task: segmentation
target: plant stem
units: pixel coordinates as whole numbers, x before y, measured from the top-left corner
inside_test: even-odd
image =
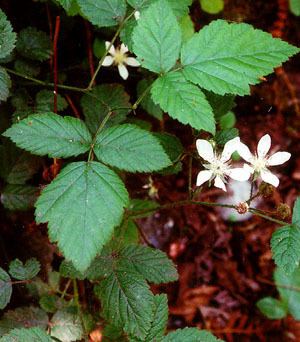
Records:
[[[151,88],[153,84],[152,82],[142,93],[136,101],[132,106],[131,108],[132,110],[136,110],[138,106],[143,99],[147,94]]]
[[[271,217],[264,214],[260,212],[261,211],[250,207],[249,209],[249,213],[250,212],[255,215],[261,217],[265,219],[276,223],[280,225],[284,225],[283,226],[290,224],[288,222],[282,221]]]

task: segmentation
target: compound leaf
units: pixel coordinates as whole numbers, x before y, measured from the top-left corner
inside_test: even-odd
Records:
[[[124,124],[106,129],[99,134],[97,138],[94,150],[98,159],[108,164],[124,170],[131,171],[148,172],[158,170],[170,165],[171,162],[157,139],[149,132],[131,124]]]
[[[2,342],[53,342],[53,341],[50,336],[46,334],[47,333],[39,328],[31,328],[29,329],[21,328],[19,329],[15,329],[11,331],[8,335],[3,336],[0,340]]]
[[[39,273],[40,269],[40,263],[34,258],[30,258],[32,259],[27,260],[25,264],[23,264],[23,262],[18,259],[16,259],[10,263],[9,268],[9,272],[12,277],[19,280],[28,280],[33,278]]]
[[[215,122],[213,112],[211,107],[202,91],[197,86],[190,83],[184,78],[181,72],[171,72],[159,78],[155,81],[151,90],[153,100],[157,104],[173,118],[184,124],[188,124],[197,129],[201,129],[213,133],[215,132]]]
[[[110,238],[113,232],[113,228],[119,224],[121,220],[124,208],[128,203],[128,194],[124,185],[120,178],[110,169],[98,162],[74,162],[65,167],[52,183],[47,186],[42,192],[36,204],[36,219],[38,223],[43,223],[48,222],[49,234],[52,241],[58,241],[58,245],[64,254],[66,258],[70,260],[78,270],[83,272],[90,264],[92,260]]]
[[[11,297],[12,291],[12,286],[10,277],[1,267],[0,270],[0,309],[4,309],[9,302]]]
[[[178,329],[175,331],[170,333],[162,339],[162,342],[180,342],[184,341],[193,342],[220,342],[223,340],[218,339],[209,332],[204,330],[199,330],[195,328],[187,328],[183,329]]]
[[[188,42],[183,45],[181,53],[181,60],[184,67],[183,72],[186,78],[206,89],[222,95],[228,93],[242,95],[249,94],[250,90],[249,86],[258,83],[260,78],[272,72],[275,67],[279,66],[290,57],[298,52],[299,49],[277,38],[273,38],[270,34],[254,28],[250,25],[243,23],[232,23],[230,24],[223,20],[216,20],[201,30],[191,38]]]
[[[10,138],[17,146],[37,155],[48,155],[54,158],[61,157],[65,158],[67,157],[76,156],[89,150],[92,138],[84,123],[80,120],[72,117],[62,117],[56,114],[50,112],[46,114],[35,114],[28,117],[15,124],[4,133],[3,135]]]
[[[7,17],[4,12],[0,9],[0,59],[5,58],[10,55],[10,54],[13,50],[15,46],[16,40],[16,33],[14,33],[11,24],[7,18]]]

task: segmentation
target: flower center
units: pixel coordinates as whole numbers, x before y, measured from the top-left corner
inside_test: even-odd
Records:
[[[114,60],[115,64],[119,65],[120,64],[124,64],[125,60],[127,59],[127,55],[126,54],[121,52],[120,49],[116,49],[116,54],[115,52]]]
[[[260,158],[256,156],[256,157],[253,158],[252,164],[255,172],[259,173],[265,169],[266,169],[267,159],[265,158]]]
[[[229,163],[224,162],[219,159],[222,157],[215,156],[214,160],[209,164],[204,164],[203,166],[207,169],[211,171],[212,171],[215,176],[220,176],[223,180],[224,176],[229,168]]]

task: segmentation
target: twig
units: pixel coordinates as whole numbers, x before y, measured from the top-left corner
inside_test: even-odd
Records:
[[[58,82],[58,58],[57,54],[59,33],[60,29],[60,17],[58,16],[57,15],[56,20],[55,29],[53,45],[53,56],[54,66],[53,70],[54,78],[54,113],[57,113],[57,104],[58,86],[57,88]]]
[[[70,96],[66,94],[65,97],[68,103],[73,111],[73,112],[75,116],[75,117],[80,119],[81,118],[80,114],[78,110],[74,104]]]
[[[87,46],[87,50],[88,60],[90,71],[91,79],[95,73],[94,63],[93,59],[92,40],[92,35],[89,22],[85,20],[84,22],[86,34]],[[93,84],[94,87],[95,83],[95,81]]]

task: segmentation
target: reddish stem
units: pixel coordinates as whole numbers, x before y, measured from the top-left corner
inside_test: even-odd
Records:
[[[58,16],[57,15],[56,20],[55,29],[53,45],[53,53],[54,67],[53,71],[54,75],[54,113],[57,113],[57,92],[58,76],[58,71],[57,65],[58,67],[57,54],[57,48],[59,35],[60,27],[60,17]]]
[[[69,95],[65,95],[65,97],[68,103],[73,111],[73,112],[75,116],[75,117],[80,119],[80,117],[81,119],[80,114],[78,110],[74,104],[70,96]]]
[[[86,33],[87,46],[88,64],[89,62],[90,74],[92,78],[95,72],[93,56],[92,41],[92,34],[91,30],[90,25],[87,21],[84,21]],[[95,83],[94,81],[94,83],[93,86]]]

